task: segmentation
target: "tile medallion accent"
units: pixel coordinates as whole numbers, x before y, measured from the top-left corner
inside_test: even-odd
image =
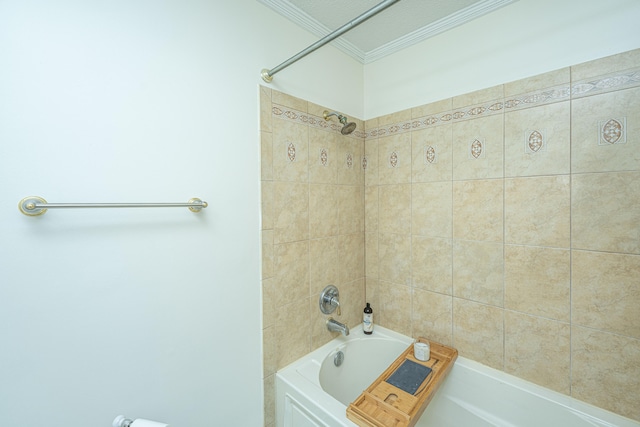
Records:
[[[437,158],[437,146],[425,146],[424,149],[424,164],[427,165],[432,164],[436,164],[438,159]]]
[[[394,151],[390,153],[388,159],[388,164],[390,168],[396,168],[398,165],[399,160],[398,155],[396,151]]]
[[[365,170],[367,169],[368,161],[367,156],[363,156],[361,161],[362,169]]]
[[[319,164],[326,167],[328,163],[328,149],[324,148],[321,148],[320,150],[319,157]]]
[[[469,158],[476,159],[484,157],[485,153],[485,146],[484,139],[477,138],[472,141],[470,141],[469,146]]]
[[[600,121],[598,125],[599,132],[598,145],[626,144],[626,117],[621,118],[611,118],[607,120]]]
[[[345,164],[348,169],[351,169],[353,166],[353,156],[351,153],[347,153],[346,155],[346,159]]]
[[[295,162],[296,160],[296,149],[294,143],[290,142],[287,146],[287,158],[289,161],[290,162]]]
[[[542,130],[525,130],[524,140],[525,152],[527,154],[534,154],[534,153],[546,151],[546,143],[545,138],[546,132]]]

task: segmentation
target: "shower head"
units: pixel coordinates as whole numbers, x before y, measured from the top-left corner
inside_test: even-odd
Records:
[[[338,117],[339,121],[343,126],[341,130],[342,135],[346,135],[351,134],[356,128],[356,124],[353,122],[348,122],[347,117],[336,112],[330,112],[326,110],[322,113],[325,120],[329,120],[329,117],[334,116]]]

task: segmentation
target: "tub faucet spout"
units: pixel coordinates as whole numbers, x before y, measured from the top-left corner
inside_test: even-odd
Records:
[[[339,332],[343,334],[344,336],[348,336],[349,334],[349,329],[347,325],[337,321],[336,320],[332,318],[328,318],[326,322],[327,328],[329,331],[334,332]]]

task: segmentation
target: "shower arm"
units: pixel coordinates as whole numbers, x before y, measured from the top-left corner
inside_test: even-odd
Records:
[[[361,23],[373,16],[379,13],[400,0],[385,0],[334,31],[287,60],[278,65],[272,69],[262,69],[261,74],[262,78],[265,82],[269,83],[273,80],[273,76],[280,71],[321,47],[337,38]]]

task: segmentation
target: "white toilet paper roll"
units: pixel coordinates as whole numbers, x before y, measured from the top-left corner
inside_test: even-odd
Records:
[[[169,427],[169,425],[164,423],[143,419],[136,419],[131,423],[130,427]]]

